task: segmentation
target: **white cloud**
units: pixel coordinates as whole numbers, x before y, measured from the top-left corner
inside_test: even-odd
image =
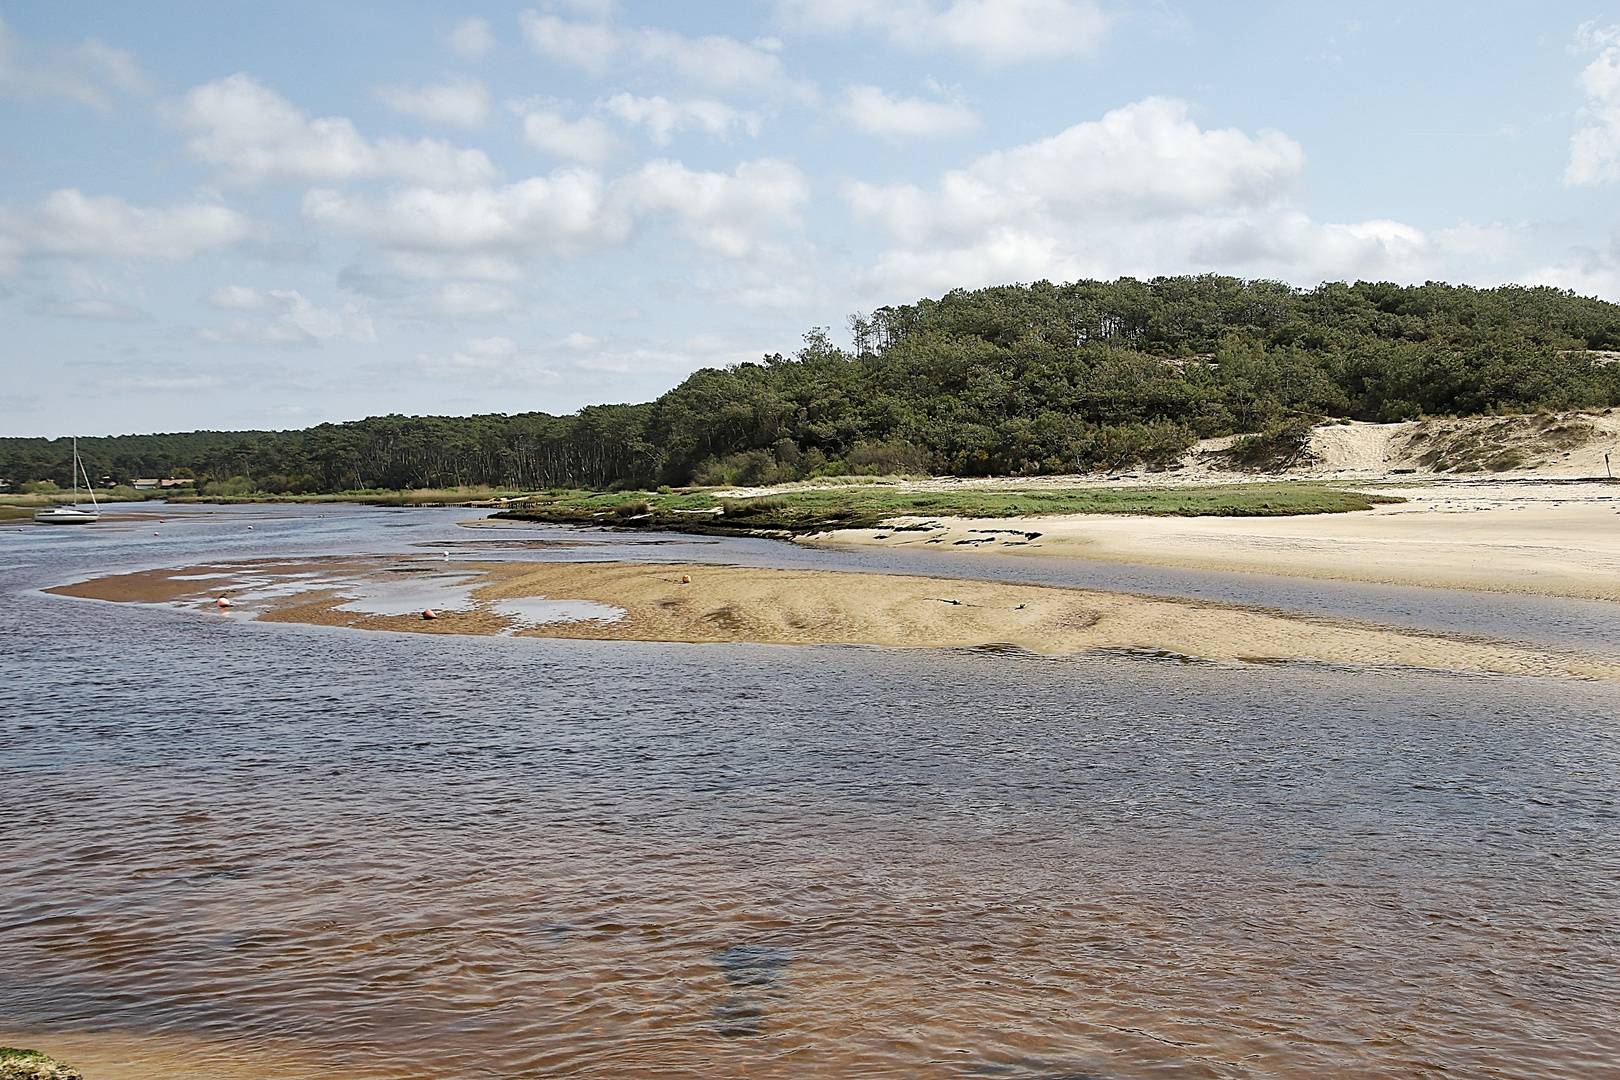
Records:
[[[555,340],[526,346],[508,337],[469,338],[447,356],[420,352],[408,367],[413,374],[427,379],[479,387],[521,385],[555,387],[559,380],[571,377],[593,387],[603,375],[618,375],[675,377],[700,367],[726,365],[759,358],[755,340],[731,340],[715,335],[699,335],[682,341],[653,343],[634,339],[605,341],[593,335],[575,331]],[[372,371],[397,375],[397,369],[374,365]],[[600,401],[599,390],[584,397],[584,401]]]
[[[1513,230],[1499,222],[1486,226],[1477,225],[1465,221],[1452,228],[1437,230],[1432,234],[1433,240],[1451,254],[1465,256],[1476,262],[1502,262],[1514,251],[1518,243],[1518,237]]]
[[[692,170],[677,162],[655,161],[609,183],[592,170],[570,167],[510,185],[451,191],[411,188],[377,199],[330,190],[307,192],[302,206],[305,219],[322,231],[365,238],[387,251],[425,258],[416,265],[422,276],[440,276],[453,270],[443,257],[489,260],[504,271],[508,259],[527,256],[572,257],[622,245],[632,237],[637,216],[666,213],[675,216],[682,234],[702,249],[730,258],[748,257],[773,230],[797,225],[796,208],[809,198],[808,182],[796,167],[770,158],[743,163],[731,174]],[[395,264],[402,272],[412,272],[409,261]],[[456,274],[460,276],[503,277],[509,274]]]
[[[652,27],[621,29],[606,20],[606,11],[595,21],[575,21],[530,10],[520,16],[526,40],[534,51],[551,59],[601,76],[635,67],[664,69],[690,84],[724,92],[807,99],[814,98],[814,85],[788,77],[777,55],[727,36],[711,35],[692,39],[668,30]]]
[[[935,186],[848,184],[844,193],[856,218],[889,234],[894,244],[878,261],[873,284],[905,293],[1012,280],[1239,269],[1300,280],[1368,275],[1409,278],[1434,269],[1445,255],[1445,244],[1397,221],[1319,224],[1296,208],[1305,156],[1301,146],[1276,131],[1203,130],[1188,118],[1184,102],[1151,97],[1037,142],[990,154],[942,176]],[[1465,230],[1450,238],[1458,251],[1482,238]]]
[[[814,91],[807,83],[786,76],[779,57],[729,37],[712,36],[690,39],[670,31],[644,27],[635,34],[633,45],[641,63],[666,66],[676,75],[692,84],[728,92],[750,92],[805,99],[813,97]]]
[[[314,347],[320,343],[314,336],[292,324],[279,321],[260,323],[239,319],[225,325],[201,328],[195,332],[196,339],[206,343],[219,345],[288,348]]]
[[[125,391],[155,391],[159,392],[213,390],[228,386],[232,380],[218,373],[164,373],[152,372],[127,374],[115,372],[100,379],[100,386],[106,389]]]
[[[313,190],[304,197],[303,214],[310,223],[327,232],[364,237],[385,248],[433,254],[524,255],[575,256],[623,243],[632,231],[629,215],[609,204],[607,185],[592,171],[571,168],[497,188],[486,187],[457,191],[439,191],[417,188],[395,192],[380,200],[328,190]]]
[[[228,285],[217,288],[206,297],[206,303],[215,308],[226,310],[266,311],[278,309],[281,305],[275,298],[249,286],[235,285]]]
[[[791,28],[810,31],[835,32],[868,29],[885,33],[897,44],[917,50],[952,49],[975,54],[994,64],[1088,53],[1097,47],[1111,20],[1093,0],[955,0],[943,6],[933,0],[777,0],[778,13]]]
[[[881,187],[855,182],[845,192],[857,214],[912,244],[977,234],[1010,222],[1058,221],[1078,216],[1143,219],[1213,207],[1233,208],[1270,206],[1294,188],[1305,163],[1303,149],[1277,131],[1263,131],[1257,139],[1235,129],[1203,131],[1188,117],[1185,102],[1166,98],[1152,98],[1108,112],[1101,120],[1078,124],[1053,137],[984,156],[964,170],[946,172],[936,193],[908,185]]]
[[[543,15],[531,10],[521,13],[520,20],[524,35],[531,48],[542,55],[598,74],[607,74],[622,46],[619,32],[605,23],[585,23],[566,20],[554,15]]]
[[[362,342],[375,342],[376,336],[371,318],[359,307],[352,303],[346,304],[342,312],[336,312],[318,307],[296,291],[272,291],[268,295],[284,304],[282,320],[303,330],[318,339],[342,338]]]
[[[50,48],[36,60],[23,59],[24,54],[40,52],[16,35],[0,19],[0,94],[16,99],[61,98],[107,112],[114,106],[111,90],[129,93],[151,93],[153,88],[151,80],[140,69],[131,53],[112,48],[95,39],[89,39],[75,46]]]
[[[81,299],[72,301],[43,303],[35,309],[43,313],[57,316],[107,322],[127,322],[148,321],[151,317],[148,313],[132,307],[101,299]]]
[[[0,206],[0,270],[14,270],[23,258],[45,256],[187,260],[210,248],[236,243],[254,234],[256,228],[242,214],[215,203],[200,203],[163,208],[133,207],[118,196],[87,196],[75,188],[52,191],[32,213],[20,213]]]
[[[861,131],[884,136],[945,136],[963,133],[978,128],[979,118],[972,110],[960,104],[935,102],[914,97],[902,100],[891,96],[877,86],[852,86],[840,112],[853,121]]]
[[[1597,296],[1612,302],[1620,302],[1620,235],[1612,235],[1604,251],[1587,245],[1572,249],[1563,261],[1546,263],[1517,277],[1525,285],[1545,285],[1572,290],[1582,296]]]
[[[340,312],[318,307],[296,290],[270,290],[267,294],[245,286],[227,286],[215,291],[207,300],[213,306],[225,309],[277,312],[276,317],[266,323],[237,318],[227,325],[198,329],[195,335],[199,340],[214,344],[249,345],[276,347],[311,347],[324,340],[341,339],[368,343],[377,341],[371,316],[351,302]]]
[[[383,259],[389,269],[404,277],[422,279],[467,279],[485,281],[515,281],[525,277],[525,270],[518,257],[507,253],[444,253],[396,248],[383,249]]]
[[[638,212],[671,212],[678,217],[682,233],[703,249],[734,259],[750,256],[762,241],[778,227],[797,225],[796,209],[809,198],[809,186],[802,172],[787,162],[764,158],[740,164],[732,174],[690,170],[677,161],[654,161],[618,182],[617,188]]]
[[[394,138],[368,140],[359,134],[350,120],[340,117],[310,119],[307,113],[243,73],[194,88],[186,94],[180,115],[182,126],[195,133],[186,148],[200,160],[221,167],[227,180],[243,185],[275,180],[328,182],[379,177],[440,187],[454,187],[493,182],[500,174],[483,151],[457,148],[445,142],[425,139],[415,142]]]
[[[1286,277],[1298,281],[1318,281],[1326,279],[1389,278],[1413,279],[1437,268],[1440,251],[1429,236],[1409,225],[1384,219],[1348,224],[1318,223],[1299,210],[1281,209],[1257,215],[1219,214],[1174,222],[1160,243],[1162,249],[1201,268],[1242,267],[1280,270]]]
[[[645,126],[653,143],[659,146],[667,146],[675,133],[693,127],[716,137],[727,138],[734,128],[739,128],[751,135],[757,135],[760,127],[760,117],[756,113],[741,111],[716,100],[704,99],[673,101],[661,96],[641,97],[627,93],[619,93],[602,104],[604,109],[627,125]]]
[[[418,353],[412,366],[416,374],[431,379],[454,381],[464,379],[495,379],[501,383],[520,373],[535,374],[520,370],[531,365],[524,364],[520,358],[518,345],[513,339],[504,337],[464,340],[462,347],[447,357]]]
[[[474,283],[452,283],[439,288],[408,308],[406,313],[427,315],[437,318],[455,320],[486,320],[498,318],[521,310],[525,306],[522,297],[510,290],[496,286]]]
[[[585,117],[576,121],[569,121],[558,108],[515,102],[512,107],[523,116],[525,141],[544,152],[558,157],[600,165],[624,148],[622,141],[605,122],[595,117]]]
[[[435,125],[475,128],[485,124],[491,103],[491,94],[483,84],[474,80],[458,80],[437,84],[428,84],[415,88],[400,85],[379,87],[374,91],[378,99],[397,111]]]
[[[1593,122],[1575,132],[1571,140],[1570,160],[1565,172],[1565,184],[1578,185],[1612,182],[1620,178],[1620,26],[1600,30],[1590,21],[1577,30],[1577,46],[1580,51],[1598,50],[1598,56],[1582,71],[1579,81],[1588,98],[1582,113]]]
[[[459,22],[446,38],[446,43],[454,53],[465,58],[474,59],[484,56],[495,48],[497,44],[488,20],[474,17],[469,17]]]

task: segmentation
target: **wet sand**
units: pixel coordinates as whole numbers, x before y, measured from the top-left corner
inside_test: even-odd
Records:
[[[1101,515],[1001,519],[919,518],[895,519],[902,529],[850,530],[820,534],[804,541],[817,544],[898,547],[909,549],[1080,557],[1094,560],[1217,571],[1259,573],[1317,579],[1620,601],[1620,488],[1601,484],[1542,486],[1489,484],[1377,489],[1408,498],[1409,503],[1353,513],[1269,518],[1192,518]]]
[[[1620,678],[1620,661],[1315,617],[1292,616],[1215,603],[1048,587],[903,575],[717,566],[626,563],[473,563],[444,566],[418,558],[242,563],[153,571],[100,579],[48,590],[65,595],[112,601],[171,604],[228,617],[392,631],[701,643],[838,644],[933,648],[1006,644],[1049,655],[1099,649],[1147,650],[1218,661],[1295,660],[1608,679]],[[534,622],[512,613],[534,598],[598,605],[612,616]],[[395,590],[393,607],[364,600],[384,588]],[[221,594],[234,596],[229,612],[215,607]],[[422,607],[434,607],[438,618],[422,619]]]
[[[216,1043],[180,1035],[145,1035],[122,1031],[81,1031],[17,1032],[0,1029],[0,1045],[36,1049],[76,1069],[89,1080],[302,1080],[330,1072],[333,1066],[318,1053],[260,1045],[246,1056],[239,1045],[227,1040]],[[343,1075],[354,1080],[393,1080],[385,1075],[344,1066]]]

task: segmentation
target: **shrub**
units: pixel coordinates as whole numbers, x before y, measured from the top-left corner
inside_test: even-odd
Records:
[[[700,486],[759,486],[772,484],[795,478],[795,470],[783,466],[772,453],[762,450],[752,450],[706,461],[695,470],[693,482]]]
[[[927,473],[928,469],[928,456],[924,451],[908,442],[894,441],[890,442],[859,442],[848,453],[847,462],[852,472],[864,475],[886,475]]]
[[[1253,470],[1274,470],[1285,468],[1299,460],[1305,454],[1313,424],[1309,418],[1288,418],[1269,425],[1261,432],[1243,436],[1236,440],[1226,455],[1229,462],[1239,468]]]

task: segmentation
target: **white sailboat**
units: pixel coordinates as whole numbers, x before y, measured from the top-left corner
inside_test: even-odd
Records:
[[[93,489],[78,454],[75,436],[73,444],[73,503],[67,506],[57,505],[35,513],[34,520],[39,523],[54,524],[70,524],[93,523],[99,520],[99,506],[96,501]],[[84,477],[85,487],[91,498],[92,506],[90,510],[81,509],[78,505],[80,475]]]

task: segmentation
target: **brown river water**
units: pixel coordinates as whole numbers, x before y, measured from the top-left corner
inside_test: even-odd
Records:
[[[1606,683],[1307,664],[1215,664],[1124,652],[1045,658],[1006,649],[944,650],[663,644],[389,634],[256,622],[46,595],[38,589],[89,576],[220,559],[452,549],[489,557],[632,557],[893,569],[898,564],[759,543],[460,528],[468,511],[265,508],[223,511],[146,508],[134,523],[5,532],[0,690],[0,1041],[82,1058],[88,1080],[176,1077],[673,1077],[1024,1078],[1620,1077],[1619,687]],[[1593,647],[1616,629],[1610,608],[1457,596],[1410,606],[1410,620],[1497,633],[1507,611],[1523,638]],[[1172,586],[1301,610],[1347,609],[1397,623],[1412,598],[1389,590],[1333,591],[1206,576]],[[1132,589],[1145,571],[1077,568]]]

